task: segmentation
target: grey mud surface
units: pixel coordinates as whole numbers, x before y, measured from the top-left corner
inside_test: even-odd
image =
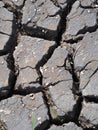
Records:
[[[98,130],[98,0],[0,0],[0,130],[32,130],[32,123],[31,119],[33,112],[35,126],[35,130]]]

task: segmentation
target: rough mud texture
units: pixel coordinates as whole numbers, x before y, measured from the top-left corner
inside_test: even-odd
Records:
[[[0,3],[0,130],[32,130],[32,114],[34,117],[35,130],[98,130],[98,1],[96,0],[1,0]]]

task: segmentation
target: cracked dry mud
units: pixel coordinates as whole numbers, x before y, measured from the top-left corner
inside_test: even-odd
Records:
[[[98,1],[96,0],[1,0],[0,3],[0,130],[32,130],[31,116],[32,118],[32,111],[35,119],[35,130],[98,130]]]

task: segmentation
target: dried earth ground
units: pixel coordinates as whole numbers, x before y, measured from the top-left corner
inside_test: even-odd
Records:
[[[0,0],[0,130],[31,130],[32,128],[31,117],[33,112],[35,119],[35,130],[98,130],[98,0]]]

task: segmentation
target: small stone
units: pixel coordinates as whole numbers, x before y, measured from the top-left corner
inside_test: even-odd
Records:
[[[17,46],[14,48],[17,49]]]
[[[23,108],[25,105],[26,104],[22,104]]]
[[[45,30],[42,30],[42,32],[45,32]]]
[[[30,94],[30,99],[34,100],[35,99],[35,95],[34,94]]]
[[[36,9],[33,10],[36,11]]]
[[[28,18],[28,23],[31,19],[32,18]]]
[[[90,10],[88,10],[88,13],[90,13]]]
[[[4,61],[2,61],[1,63],[3,66],[4,62]]]
[[[44,71],[47,71],[47,69],[44,69]]]
[[[82,70],[81,72],[82,76],[84,73]]]
[[[50,84],[48,82],[44,84],[47,86]]]
[[[41,119],[41,117],[38,117],[37,120],[40,121]]]
[[[54,72],[54,67],[52,67],[52,72]]]
[[[54,86],[50,85],[50,89]]]
[[[95,5],[95,7],[98,7],[98,5]]]
[[[23,47],[23,44],[19,45],[22,47]]]
[[[43,75],[43,70],[41,66],[40,69],[40,70]]]

